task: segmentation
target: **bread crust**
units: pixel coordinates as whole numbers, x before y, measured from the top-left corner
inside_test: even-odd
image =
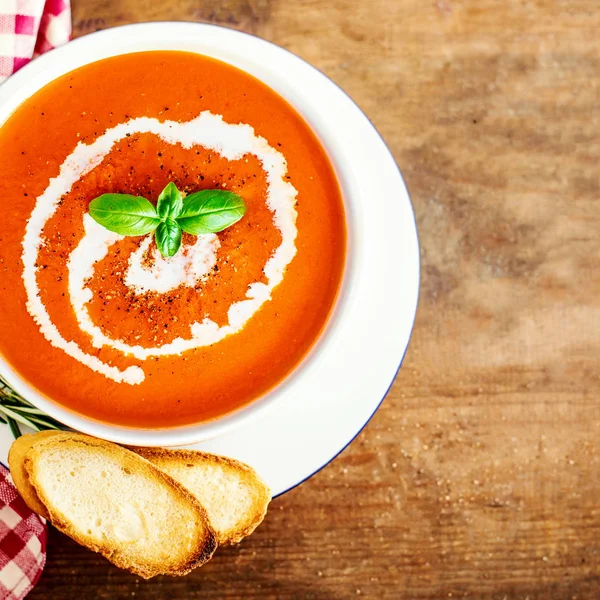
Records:
[[[115,565],[147,579],[161,574],[174,576],[185,575],[211,558],[217,546],[217,538],[204,508],[190,492],[167,474],[141,456],[121,446],[81,434],[66,432],[61,432],[56,435],[47,437],[37,443],[32,443],[24,458],[24,467],[29,483],[35,491],[40,502],[46,509],[50,520],[55,527],[82,545],[101,554]],[[167,566],[151,564],[145,564],[141,561],[135,562],[133,558],[123,553],[117,545],[107,540],[103,542],[94,542],[87,536],[81,534],[65,515],[56,510],[37,478],[36,461],[39,453],[57,444],[64,444],[88,447],[91,451],[101,448],[116,459],[124,467],[134,469],[137,475],[148,477],[166,486],[195,512],[199,523],[204,531],[198,546],[190,555],[183,557],[181,561]]]
[[[29,482],[28,476],[24,464],[26,455],[32,446],[38,442],[61,432],[54,430],[48,430],[32,434],[25,434],[15,440],[9,449],[8,460],[10,472],[15,486],[29,508],[45,519],[49,519],[48,511],[39,498],[34,488]]]
[[[130,447],[133,451],[161,468],[161,464],[167,463],[186,464],[204,464],[208,463],[218,466],[227,472],[233,472],[251,488],[254,493],[253,510],[247,514],[234,530],[226,531],[220,531],[215,528],[219,545],[229,545],[236,544],[253,532],[264,519],[271,497],[270,489],[266,484],[252,468],[242,462],[235,459],[204,452],[186,449],[171,449],[155,447]]]

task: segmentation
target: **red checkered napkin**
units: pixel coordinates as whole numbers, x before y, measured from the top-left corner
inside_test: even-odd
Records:
[[[71,32],[71,21],[70,0],[0,0],[0,83],[36,56],[62,44],[69,40]]]
[[[20,600],[25,597],[39,579],[46,561],[46,550],[47,528],[43,519],[29,509],[17,491],[6,468],[0,465],[0,600]]]

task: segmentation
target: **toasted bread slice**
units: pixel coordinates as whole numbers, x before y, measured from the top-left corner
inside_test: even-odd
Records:
[[[207,561],[216,549],[216,538],[203,507],[187,490],[155,466],[136,454],[120,446],[81,434],[61,432],[33,443],[25,455],[24,464],[25,472],[41,503],[45,507],[52,524],[79,543],[103,555],[117,566],[129,570],[145,579],[159,574],[182,575]]]
[[[9,449],[8,460],[11,475],[17,489],[29,508],[44,518],[49,519],[49,515],[47,510],[38,497],[36,492],[29,482],[24,464],[26,454],[35,443],[61,432],[52,430],[48,430],[33,434],[25,434],[15,440]]]
[[[205,508],[217,536],[219,544],[236,544],[254,531],[264,518],[271,496],[270,490],[252,468],[236,460],[207,453],[189,450],[176,450],[157,448],[131,448],[136,452],[163,470],[189,490]]]

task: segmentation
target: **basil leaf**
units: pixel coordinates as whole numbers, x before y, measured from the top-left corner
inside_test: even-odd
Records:
[[[145,198],[122,194],[105,194],[91,201],[89,207],[89,214],[94,220],[107,229],[125,236],[141,236],[154,231],[157,247],[164,257],[174,256],[182,245],[182,230],[194,235],[220,232],[240,220],[246,212],[246,206],[243,199],[235,193],[224,190],[204,190],[184,198],[174,183],[170,182],[163,190],[158,199],[156,208]]]
[[[175,255],[181,246],[182,236],[182,232],[178,224],[172,218],[167,218],[166,220],[158,225],[155,232],[155,238],[158,249],[164,257],[170,257]]]
[[[246,206],[243,199],[235,193],[223,190],[204,190],[188,195],[183,202],[183,208],[176,220],[181,229],[187,233],[197,235],[219,232],[239,221],[244,215],[246,211]]]
[[[91,217],[98,223],[110,231],[126,236],[140,236],[152,232],[160,222],[154,206],[146,198],[123,194],[103,194],[90,202],[88,211]]]
[[[170,182],[163,190],[159,196],[156,207],[158,215],[163,221],[169,217],[175,218],[180,214],[183,204],[183,198],[181,193],[173,182]]]

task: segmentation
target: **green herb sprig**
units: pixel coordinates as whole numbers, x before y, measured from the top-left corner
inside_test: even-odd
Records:
[[[164,257],[174,256],[181,246],[182,232],[194,235],[199,235],[219,232],[238,222],[246,213],[246,206],[243,199],[237,194],[224,190],[203,190],[184,197],[172,181],[159,194],[156,207],[145,198],[126,194],[104,194],[92,200],[89,206],[89,214],[97,222],[110,231],[126,236],[141,236],[154,232],[157,247]]]
[[[2,376],[0,376],[0,422],[8,425],[15,439],[21,436],[20,425],[24,425],[36,431],[51,429],[55,430],[64,429],[64,426],[47,415],[42,411],[34,407],[19,394],[13,390]]]

